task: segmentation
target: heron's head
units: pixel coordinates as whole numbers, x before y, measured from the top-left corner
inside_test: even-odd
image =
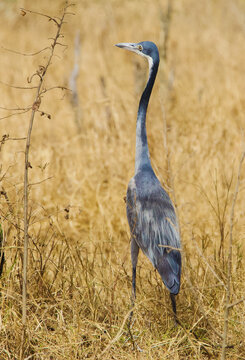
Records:
[[[157,46],[152,42],[148,41],[142,41],[144,42],[134,43],[121,43],[114,45],[116,46],[133,52],[137,53],[137,54],[147,58],[149,62],[149,64],[153,62],[154,63],[158,63],[159,61],[159,54]]]

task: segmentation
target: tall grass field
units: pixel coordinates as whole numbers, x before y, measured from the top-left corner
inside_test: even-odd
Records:
[[[55,19],[59,21],[65,1],[1,0],[0,7],[0,221],[1,258],[5,258],[0,279],[0,359],[63,360],[67,359],[142,360],[245,359],[245,164],[242,160],[245,140],[245,0],[78,0],[68,8],[59,39],[43,83],[41,95],[35,103],[36,88],[52,48],[50,47],[57,30]],[[133,343],[128,331],[127,322],[131,304],[131,278],[130,235],[126,215],[125,197],[128,182],[134,174],[135,134],[138,103],[147,80],[149,66],[143,58],[114,47],[118,42],[139,42],[146,40],[156,42],[160,53],[160,64],[147,115],[147,131],[152,167],[175,205],[181,229],[183,266],[180,292],[176,299],[179,325],[175,326],[168,292],[148,259],[140,252],[137,270],[137,295],[132,327]],[[24,225],[24,182],[26,145],[30,116],[35,111],[31,134],[28,165],[28,248],[26,322],[23,326],[23,309]]]

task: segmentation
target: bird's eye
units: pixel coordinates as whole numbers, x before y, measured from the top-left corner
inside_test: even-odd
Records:
[[[142,45],[138,45],[138,50],[142,51],[143,50],[143,46]]]

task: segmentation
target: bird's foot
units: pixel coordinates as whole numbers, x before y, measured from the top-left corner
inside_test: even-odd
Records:
[[[136,350],[140,352],[143,352],[143,348],[142,350],[135,340],[133,335],[131,331],[131,320],[132,320],[131,318],[128,324],[128,331],[129,335],[133,348],[133,350]]]

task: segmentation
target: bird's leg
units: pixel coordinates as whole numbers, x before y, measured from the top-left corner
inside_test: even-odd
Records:
[[[131,311],[129,317],[129,321],[128,326],[130,330],[131,324],[131,323],[133,315],[133,309],[135,304],[136,294],[136,267],[132,266],[132,286],[131,303]]]
[[[136,295],[136,269],[138,258],[139,251],[139,247],[136,242],[134,238],[132,236],[131,241],[131,252],[132,270],[132,285],[131,304],[131,311],[129,317],[129,329],[130,327],[133,314],[133,308],[135,303]]]
[[[133,314],[133,309],[135,304],[136,294],[136,268],[138,259],[139,247],[136,242],[134,238],[132,236],[131,241],[131,251],[132,271],[132,285],[131,304],[131,309],[129,317],[128,325],[128,329],[130,337],[134,347],[135,347],[135,345],[131,331],[131,325]]]
[[[174,323],[176,327],[178,323],[177,317],[176,306],[176,299],[174,294],[172,293],[170,293],[170,297],[173,311],[174,315]]]

